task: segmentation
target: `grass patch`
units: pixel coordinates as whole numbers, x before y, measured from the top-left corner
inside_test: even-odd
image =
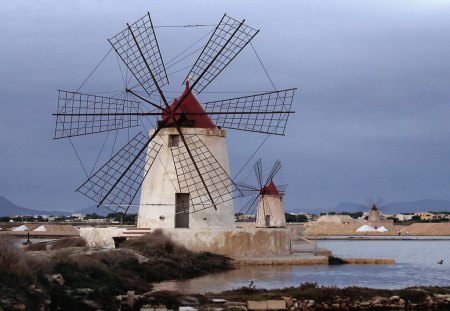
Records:
[[[32,269],[31,259],[19,249],[13,245],[12,241],[6,237],[0,236],[0,280],[6,282],[19,282],[20,284],[33,282],[34,279]]]
[[[74,237],[70,238],[65,238],[56,240],[51,246],[51,250],[57,250],[66,248],[79,247],[86,247],[86,241],[83,239],[79,237]]]
[[[214,254],[206,252],[193,252],[182,246],[174,242],[160,230],[155,230],[154,232],[135,239],[131,239],[126,241],[121,244],[121,249],[131,249],[139,253],[148,258],[148,261],[142,264],[142,272],[148,281],[154,282],[171,279],[183,279],[195,277],[211,273],[220,272],[232,269],[230,259],[224,256]]]
[[[0,235],[0,309],[9,310],[11,309],[11,301],[18,302],[26,304],[28,310],[38,310],[40,305],[45,299],[46,294],[45,291],[37,292],[30,291],[29,288],[35,284],[37,279],[36,267],[36,262],[26,253],[20,250],[17,246],[13,244],[13,241]]]
[[[27,251],[43,251],[47,250],[47,247],[46,243],[31,243],[27,245],[24,250]]]

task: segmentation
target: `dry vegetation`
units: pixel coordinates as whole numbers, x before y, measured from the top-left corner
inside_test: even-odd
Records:
[[[45,251],[47,250],[47,246],[46,243],[30,243],[23,249],[26,251]]]
[[[73,247],[86,247],[86,241],[83,239],[79,237],[73,237],[69,238],[66,238],[60,239],[54,242],[51,246],[51,250],[56,250]]]
[[[115,309],[117,303],[113,296],[125,293],[129,290],[133,290],[137,293],[143,293],[152,289],[150,283],[170,279],[181,279],[194,277],[213,272],[223,271],[232,268],[228,258],[208,253],[194,253],[183,247],[176,244],[159,231],[124,243],[121,249],[100,250],[96,249],[86,249],[85,241],[79,238],[60,239],[51,246],[51,250],[45,251],[45,244],[36,243],[28,245],[25,250],[32,252],[24,252],[7,240],[0,238],[0,310],[12,308],[13,304],[19,301],[26,304],[29,309],[41,308],[44,300],[51,300],[50,309],[74,310],[88,309],[86,301],[93,301],[107,309]],[[29,288],[40,288],[37,292],[32,289],[30,293]],[[57,274],[61,274],[62,278],[56,278]]]
[[[191,251],[173,242],[170,238],[166,236],[159,230],[155,230],[152,234],[149,234],[136,239],[131,239],[125,242],[121,246],[122,248],[131,249],[143,255],[150,260],[144,264],[151,268],[149,278],[158,281],[168,279],[184,279],[216,272],[226,271],[232,268],[230,260],[226,257],[205,252],[197,253]]]
[[[30,263],[32,262],[29,257],[24,255],[22,251],[12,245],[12,241],[0,235],[0,280],[3,282],[9,281],[18,282],[28,282],[33,280],[33,276]]]

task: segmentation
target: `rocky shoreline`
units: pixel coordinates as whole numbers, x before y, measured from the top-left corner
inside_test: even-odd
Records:
[[[450,287],[435,287],[411,288],[396,290],[373,289],[356,287],[350,287],[342,289],[331,287],[319,287],[315,284],[307,283],[295,288],[290,288],[275,290],[256,289],[249,287],[218,293],[201,295],[197,294],[189,295],[169,291],[151,292],[141,295],[134,295],[133,291],[125,295],[120,295],[115,298],[121,303],[121,310],[138,310],[142,311],[189,310],[276,310],[302,311],[317,310],[450,310]]]

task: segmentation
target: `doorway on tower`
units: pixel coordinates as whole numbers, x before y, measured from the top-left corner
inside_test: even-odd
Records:
[[[175,196],[175,228],[189,228],[189,201],[190,197],[189,193],[176,193]]]
[[[265,225],[266,227],[270,227],[270,215],[265,215]]]

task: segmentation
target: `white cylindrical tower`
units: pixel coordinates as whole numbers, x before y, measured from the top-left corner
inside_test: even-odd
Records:
[[[258,201],[258,205],[256,219],[256,227],[286,227],[286,222],[284,206],[281,193],[280,194],[273,181],[271,181],[267,186],[260,190]]]
[[[182,138],[171,120],[166,120],[165,127],[161,128],[153,140],[163,146],[148,172],[142,184],[137,228],[182,228],[203,229],[210,228],[231,229],[235,227],[233,202],[231,197],[232,187],[229,171],[229,165],[225,130],[217,128],[192,94],[188,90],[188,83],[185,92],[180,98],[186,97],[177,111],[196,113],[179,116],[178,123],[181,127],[181,131],[196,162],[196,169],[184,145]],[[206,191],[204,184],[214,199],[215,207],[203,202],[211,202],[210,197]],[[197,168],[201,173],[203,180],[198,175]],[[179,101],[175,100],[172,106],[176,106]],[[149,134],[154,134],[154,128]]]

